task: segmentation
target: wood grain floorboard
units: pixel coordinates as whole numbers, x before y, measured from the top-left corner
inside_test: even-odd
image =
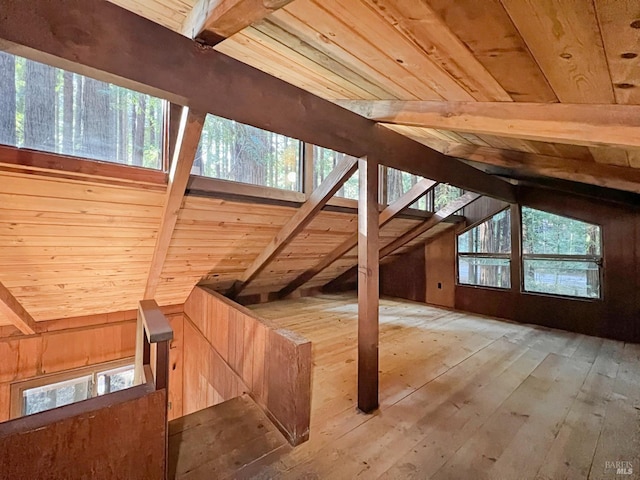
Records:
[[[579,479],[640,478],[640,346],[541,327],[512,323],[395,299],[380,299],[380,409],[370,416],[356,410],[357,304],[354,294],[342,294],[300,298],[253,306],[254,311],[282,327],[301,333],[313,342],[311,440],[281,455],[256,462],[243,478],[268,479],[462,479]],[[609,462],[630,462],[633,474],[618,476]]]

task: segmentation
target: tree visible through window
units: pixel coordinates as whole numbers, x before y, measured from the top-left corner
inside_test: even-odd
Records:
[[[424,177],[411,174],[410,173],[387,167],[387,203],[390,204],[399,198],[408,191]],[[411,208],[425,210],[427,206],[426,196],[422,196],[418,201],[411,205]]]
[[[313,189],[317,188],[335,167],[339,163],[349,155],[318,146],[314,146],[313,151],[314,166],[313,183]],[[359,175],[357,170],[342,186],[336,193],[335,196],[345,198],[358,200],[359,194]]]
[[[590,298],[600,298],[601,232],[599,226],[530,208],[522,207],[522,234],[524,290],[527,291]]]
[[[98,365],[45,377],[40,377],[14,384],[11,389],[16,391],[16,399],[20,401],[20,405],[12,405],[13,417],[24,415],[29,415],[59,407],[109,393],[132,387],[134,383],[134,367],[129,359]]]
[[[207,115],[195,160],[192,173],[204,176],[282,189],[299,191],[301,187],[300,174],[301,142],[298,140],[212,115]]]
[[[511,235],[510,210],[506,209],[477,226],[458,235],[458,282],[464,284],[502,288],[510,288],[511,284],[510,272],[511,252]]]
[[[125,164],[158,169],[162,168],[163,100],[6,53],[0,51],[0,143],[13,146]]]

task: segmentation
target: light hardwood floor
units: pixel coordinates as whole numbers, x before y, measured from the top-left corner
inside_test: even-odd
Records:
[[[256,306],[252,309],[281,326],[301,333],[313,342],[313,390],[310,440],[271,463],[265,462],[256,478],[317,479],[584,479],[640,479],[640,346],[528,325],[518,324],[391,299],[380,300],[380,410],[369,416],[355,410],[357,307],[355,296],[346,294],[303,298]],[[617,474],[617,467],[633,469],[631,474]]]

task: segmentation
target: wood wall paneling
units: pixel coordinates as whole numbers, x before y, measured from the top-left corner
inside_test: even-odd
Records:
[[[426,268],[426,302],[430,304],[453,308],[455,303],[456,273],[455,259],[456,231],[452,229],[441,234],[426,244],[425,248]]]
[[[630,277],[628,272],[637,271],[640,264],[637,245],[640,214],[637,209],[540,189],[521,187],[522,204],[535,208],[601,225],[603,232],[603,261],[602,300],[573,299],[549,295],[520,292],[519,285],[513,285],[512,289],[506,291],[465,286],[456,286],[455,308],[487,315],[557,328],[632,342],[640,342],[640,327],[635,319],[640,318],[638,278]]]
[[[262,320],[249,310],[204,287],[195,287],[185,303],[184,384],[183,410],[186,414],[238,396],[247,392],[274,422],[292,444],[296,445],[308,439],[311,366],[311,345],[307,340],[291,332],[274,329],[271,322]]]
[[[92,399],[93,404],[103,404],[115,398],[130,397],[136,394],[135,398],[121,401],[66,417],[61,408],[10,421],[0,426],[0,464],[4,465],[0,475],[3,479],[18,478],[84,478],[89,472],[99,478],[121,478],[136,479],[165,478],[166,390],[146,392],[146,384],[108,396]],[[65,408],[65,412],[81,405],[76,404]]]

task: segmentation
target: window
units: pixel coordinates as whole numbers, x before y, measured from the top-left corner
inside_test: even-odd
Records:
[[[18,147],[156,169],[162,168],[162,150],[164,102],[156,98],[6,53],[0,51],[0,143]]]
[[[462,284],[503,288],[510,288],[511,284],[510,272],[511,254],[511,236],[510,209],[505,209],[481,224],[464,232],[458,236],[458,282]]]
[[[541,211],[523,207],[522,212],[522,235],[524,291],[535,292],[586,298],[600,298],[601,231],[599,226]]]
[[[437,185],[433,190],[432,207],[432,211],[436,212],[446,206],[447,204],[456,199],[463,194],[462,189],[448,184],[441,184],[443,183]]]
[[[390,204],[399,198],[413,187],[417,183],[423,178],[418,176],[402,171],[387,167],[387,203]],[[418,201],[411,205],[411,208],[426,210],[427,204],[426,196],[422,196]]]
[[[346,154],[334,151],[333,150],[317,146],[313,146],[314,169],[313,176],[313,189],[317,188],[340,161],[349,156]],[[359,196],[359,175],[357,170],[342,186],[336,193],[335,196],[345,198],[357,200]]]
[[[300,165],[301,153],[301,144],[298,140],[209,114],[204,125],[192,172],[193,174],[251,184],[296,191],[301,191]]]
[[[39,377],[12,385],[12,417],[16,417],[33,414],[124,389],[134,386],[134,366],[131,358],[120,361],[114,362],[43,377]]]

